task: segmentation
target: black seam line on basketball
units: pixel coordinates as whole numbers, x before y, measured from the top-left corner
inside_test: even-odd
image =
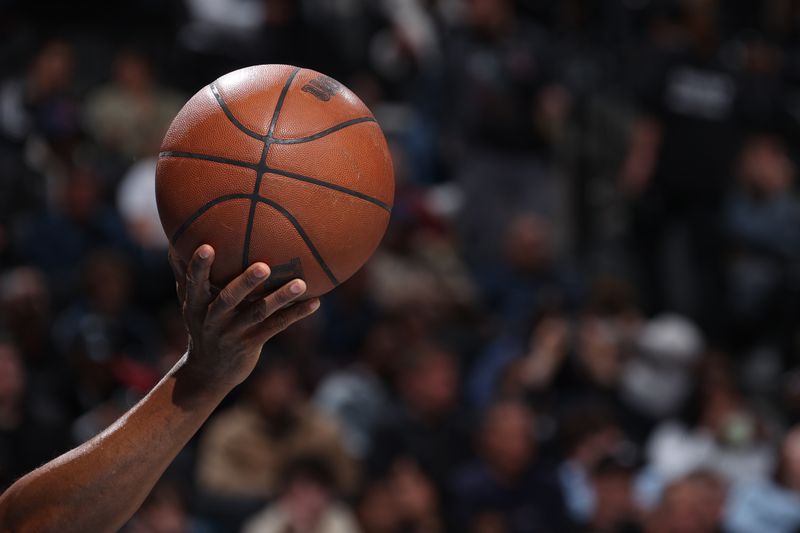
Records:
[[[219,92],[214,82],[210,86],[212,92],[219,105],[226,116],[235,127],[249,136],[262,141],[264,140],[264,136],[244,126],[233,114]]]
[[[267,167],[266,172],[286,177],[292,179],[313,184],[355,197],[373,204],[391,213],[391,206],[388,204],[376,198],[360,192],[345,187],[304,175],[276,168]]]
[[[186,158],[206,161],[246,168],[253,170],[259,170],[259,165],[254,163],[217,156],[196,153],[192,152],[174,151],[164,151],[159,153],[159,157]]]
[[[249,264],[249,255],[251,238],[256,210],[256,204],[255,200],[251,200],[245,231],[242,253],[242,271],[246,270]],[[269,143],[265,141],[263,146],[258,169],[254,185],[253,196],[258,195],[264,174],[264,163],[269,147]]]
[[[310,183],[355,197],[371,203],[387,211],[391,211],[390,205],[378,199],[351,189],[307,176],[276,168],[260,166],[261,165],[238,160],[190,152],[165,151],[158,154],[162,157],[188,158],[230,165],[254,170],[259,172],[257,179],[260,188],[260,177],[263,177],[262,171],[279,175],[289,178]],[[257,193],[258,189],[254,191]]]
[[[175,232],[170,240],[171,244],[175,245],[184,232],[188,229],[191,224],[206,212],[213,207],[224,202],[239,199],[245,199],[252,200],[252,194],[231,194],[218,197],[210,201],[199,208],[183,222]]]
[[[266,136],[265,142],[269,143],[271,142],[278,119],[283,106],[289,89],[294,79],[300,70],[300,67],[296,67],[287,78],[282,89],[276,104],[273,114],[268,132]]]
[[[287,78],[285,82],[275,106],[267,135],[262,137],[263,146],[253,192],[254,199],[251,202],[248,217],[246,224],[242,254],[242,270],[245,270],[249,264],[249,259],[250,245],[256,209],[256,203],[255,198],[260,191],[261,183],[266,165],[266,161],[273,133],[291,83],[300,69],[296,67]]]
[[[263,203],[271,207],[277,211],[289,221],[298,233],[330,281],[335,285],[339,284],[337,279],[328,266],[299,222],[291,213],[278,203],[258,195],[244,194],[231,194],[218,197],[202,206],[186,219],[176,231],[173,235],[170,241],[172,245],[176,244],[178,240],[191,224],[211,208],[219,204],[229,201],[240,199],[245,199],[253,201],[255,203]]]
[[[293,226],[305,243],[307,247],[314,257],[328,278],[334,286],[339,284],[337,279],[328,266],[299,222],[291,213],[278,203],[258,195],[254,195],[254,202],[264,203],[276,210],[286,218]]]
[[[329,135],[335,132],[353,125],[362,123],[377,122],[373,117],[362,117],[343,122],[315,134],[304,137],[296,138],[288,138],[284,139],[280,138],[274,138],[270,140],[274,144],[298,144],[305,143],[319,139]]]

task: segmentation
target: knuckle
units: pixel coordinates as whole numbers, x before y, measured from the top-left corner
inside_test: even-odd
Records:
[[[275,302],[281,306],[291,301],[294,295],[289,291],[288,287],[284,287],[275,294]]]
[[[186,272],[186,284],[191,286],[195,286],[197,285],[199,281],[197,272],[193,269],[190,270]]]
[[[268,309],[266,303],[262,301],[259,304],[255,305],[251,315],[253,322],[261,322],[268,317]]]
[[[292,322],[287,314],[283,313],[276,316],[275,319],[275,326],[276,330],[281,331],[285,330]]]
[[[219,296],[218,294],[218,299],[221,304],[226,307],[231,307],[236,303],[236,299],[234,295],[228,287],[226,287],[220,291]]]

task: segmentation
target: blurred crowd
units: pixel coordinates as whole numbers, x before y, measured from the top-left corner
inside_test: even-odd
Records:
[[[323,299],[321,311],[269,343],[255,374],[230,396],[170,468],[124,531],[132,533],[514,533],[535,532],[656,533],[791,533],[800,531],[800,202],[796,183],[800,142],[800,1],[786,0],[131,0],[79,2],[0,0],[0,400],[0,490],[40,464],[95,435],[141,398],[187,348],[154,199],[155,158],[167,124],[190,95],[225,72],[254,63],[292,63],[320,70],[348,85],[369,105],[387,134],[396,169],[397,193],[390,226],[381,248],[363,270]]]

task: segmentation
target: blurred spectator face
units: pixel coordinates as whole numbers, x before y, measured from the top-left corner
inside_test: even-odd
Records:
[[[113,253],[105,252],[97,252],[88,258],[84,274],[87,287],[87,293],[96,310],[103,314],[111,316],[117,315],[127,307],[129,301],[131,284],[130,273],[126,262]]]
[[[474,533],[506,533],[510,531],[506,523],[506,519],[501,512],[484,511],[477,514],[475,518],[471,531]]]
[[[613,321],[592,317],[587,317],[580,323],[578,338],[578,356],[583,367],[591,380],[601,386],[606,387],[615,385],[619,378],[622,365],[622,354],[620,333]]]
[[[703,363],[701,370],[702,374],[699,387],[703,394],[699,423],[717,436],[720,443],[728,446],[737,447],[749,446],[759,439],[764,437],[763,425],[737,387],[734,377],[734,372],[724,354],[710,354]]]
[[[654,533],[713,533],[719,530],[721,513],[725,497],[725,488],[721,481],[712,474],[697,473],[675,482],[666,489],[660,506],[655,515],[656,521],[648,531]]]
[[[745,446],[750,444],[755,440],[757,431],[756,420],[745,404],[739,393],[729,387],[718,387],[708,390],[701,417],[701,423],[716,434],[722,443],[732,446]]]
[[[15,347],[10,343],[6,341],[0,341],[0,410],[13,409],[19,406],[25,386],[25,373],[18,353]]]
[[[503,402],[489,408],[480,437],[482,451],[486,461],[504,477],[510,479],[514,479],[520,475],[530,463],[533,457],[535,450],[532,434],[534,429],[534,420],[532,414],[523,404],[514,402]]]
[[[357,512],[360,524],[364,533],[395,533],[400,525],[399,509],[394,504],[393,495],[387,482],[377,481],[369,484],[364,493],[358,505]]]
[[[496,35],[502,31],[508,24],[513,16],[513,8],[510,0],[469,0],[467,7],[467,19],[473,28],[479,32],[492,35]]]
[[[431,347],[421,347],[424,353],[414,355],[417,359],[410,368],[405,369],[401,378],[401,388],[405,399],[409,406],[420,415],[433,417],[442,416],[451,410],[456,403],[458,390],[458,373],[454,359],[450,353]]]
[[[7,273],[0,282],[0,294],[2,294],[2,305],[0,312],[5,319],[7,325],[26,354],[37,354],[39,346],[46,341],[50,315],[50,293],[44,276],[36,269],[29,267],[20,267]]]
[[[423,472],[413,460],[399,459],[392,467],[389,484],[395,506],[399,514],[401,523],[417,523],[425,517],[436,513],[438,508],[438,502],[433,483]]]
[[[767,197],[787,191],[791,186],[794,180],[794,167],[783,146],[775,139],[765,136],[751,139],[743,148],[739,158],[737,171],[740,182],[747,191],[758,197]]]
[[[85,170],[78,169],[71,172],[63,185],[62,196],[62,207],[67,215],[72,219],[80,223],[88,221],[95,212],[99,202],[100,194],[99,188],[97,182],[97,178]]]
[[[781,452],[781,463],[780,470],[778,475],[781,482],[787,489],[800,493],[800,426],[795,426],[788,434],[785,438]]]
[[[581,368],[592,382],[602,387],[609,387],[618,384],[626,358],[634,344],[641,325],[641,313],[636,303],[633,291],[625,282],[614,278],[600,278],[593,283],[587,305],[587,312],[578,323],[576,343],[576,354]]]
[[[290,368],[286,366],[276,366],[262,371],[257,375],[253,385],[255,399],[261,412],[265,417],[270,418],[283,414],[289,411],[299,398],[299,390],[296,373]]]
[[[130,529],[131,533],[187,533],[189,529],[189,520],[184,503],[176,487],[170,484],[157,486],[134,517]]]
[[[294,0],[266,0],[266,21],[268,25],[275,26],[285,26],[292,22],[296,16],[297,4]]]
[[[129,92],[135,94],[140,94],[148,92],[151,88],[153,83],[153,77],[150,64],[141,54],[133,51],[125,51],[120,54],[115,61],[114,72],[114,78],[117,84]]]
[[[506,258],[510,266],[516,271],[527,273],[534,273],[540,271],[548,265],[552,257],[551,245],[549,235],[551,231],[549,223],[543,218],[534,214],[522,214],[513,219],[508,228],[505,245]]]
[[[68,43],[60,41],[52,41],[44,46],[33,61],[29,77],[31,96],[35,99],[43,98],[66,89],[71,82],[74,69],[74,61],[72,49]]]
[[[315,531],[324,512],[331,503],[332,497],[329,488],[313,478],[300,475],[291,480],[281,500],[281,505],[290,517],[290,521],[295,525],[297,531]]]
[[[397,324],[389,320],[378,323],[368,331],[361,353],[361,360],[366,363],[372,371],[385,378],[390,378],[399,356],[398,349],[402,344],[402,338]]]
[[[617,531],[626,524],[632,523],[636,518],[638,513],[633,494],[632,474],[622,468],[593,475],[592,482],[596,498],[595,511],[591,519],[592,531],[603,532]]]
[[[714,18],[716,13],[712,6],[712,2],[698,2],[690,3],[686,2],[688,7],[684,16],[684,24],[691,43],[697,53],[704,55],[709,55],[715,52],[718,41],[718,37],[716,31]]]

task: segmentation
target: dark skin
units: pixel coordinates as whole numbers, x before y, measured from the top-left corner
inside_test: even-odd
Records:
[[[312,314],[320,305],[316,298],[290,305],[306,291],[303,280],[293,280],[262,299],[250,303],[246,298],[270,276],[269,266],[256,262],[217,294],[211,292],[209,275],[214,259],[214,249],[204,244],[196,250],[188,266],[170,253],[170,261],[176,274],[178,294],[189,336],[189,346],[186,353],[157,385],[135,406],[99,435],[21,478],[0,497],[0,532],[116,532],[136,511],[166,468],[227,394],[251,373],[266,341],[293,323]]]

